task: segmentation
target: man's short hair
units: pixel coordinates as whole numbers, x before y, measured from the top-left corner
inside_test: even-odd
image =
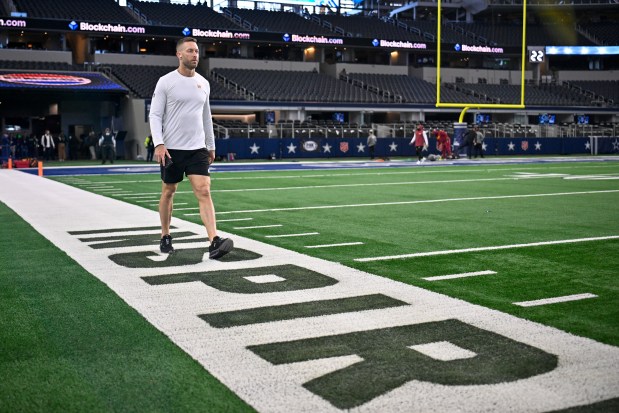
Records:
[[[185,37],[178,40],[176,46],[176,50],[178,51],[179,49],[184,43],[189,42],[193,42],[197,43],[197,41],[195,38],[191,37]]]

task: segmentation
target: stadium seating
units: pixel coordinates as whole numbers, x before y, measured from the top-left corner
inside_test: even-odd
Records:
[[[216,68],[213,72],[241,86],[254,93],[257,100],[286,102],[287,101],[320,102],[343,102],[380,103],[394,101],[387,98],[352,85],[343,81],[337,80],[327,75],[313,72],[260,70]]]
[[[603,97],[603,98],[612,100],[615,103],[619,103],[619,81],[616,80],[612,81],[588,81],[581,80],[577,81],[571,81],[568,83],[579,88],[585,93],[588,91],[592,92],[596,95]]]
[[[204,3],[200,4],[182,4],[160,3],[141,1],[133,1],[133,7],[138,8],[143,15],[153,24],[158,25],[192,27],[214,29],[240,30],[239,26],[227,19],[221,14],[214,11]]]
[[[279,12],[273,11],[227,8],[223,10],[223,14],[236,21],[236,23],[246,29],[267,32],[292,33],[320,35],[333,35],[333,33],[310,21],[295,13],[289,12]]]
[[[30,0],[12,0],[18,11],[27,13],[29,18],[72,19],[121,23],[137,23],[136,19],[113,0],[72,0],[52,1]]]

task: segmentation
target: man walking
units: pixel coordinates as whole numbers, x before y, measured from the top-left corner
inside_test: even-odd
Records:
[[[179,68],[161,77],[157,83],[152,99],[149,118],[152,137],[155,147],[154,158],[160,165],[162,188],[159,210],[162,232],[160,247],[161,252],[174,253],[170,229],[173,207],[173,198],[184,173],[188,178],[199,204],[200,215],[210,240],[209,259],[219,259],[233,249],[233,240],[218,237],[216,228],[215,211],[210,190],[211,182],[209,168],[215,157],[215,142],[209,100],[210,86],[207,80],[196,72],[199,60],[199,51],[196,39],[187,37],[177,41],[176,54],[179,61]]]
[[[412,140],[411,139],[410,145],[414,145],[418,159],[417,163],[418,165],[424,162],[426,158],[422,156],[422,152],[428,148],[428,140],[427,133],[424,129],[422,124],[418,124],[417,129],[414,133]]]

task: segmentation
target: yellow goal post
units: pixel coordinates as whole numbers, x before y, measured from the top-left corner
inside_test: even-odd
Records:
[[[441,36],[442,14],[442,1],[438,0],[437,37],[437,52],[436,103],[436,107],[451,108],[463,108],[459,118],[459,123],[463,122],[464,116],[467,110],[474,108],[478,109],[485,108],[520,109],[525,108],[525,90],[526,50],[526,27],[527,15],[526,13],[527,1],[523,0],[522,38],[521,63],[521,91],[519,104],[504,104],[498,103],[494,104],[488,103],[458,103],[454,102],[444,103],[440,101],[441,81]]]

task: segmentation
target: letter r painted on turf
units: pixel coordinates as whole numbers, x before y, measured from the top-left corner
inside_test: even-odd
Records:
[[[332,357],[356,355],[364,360],[347,367],[317,378],[303,384],[305,388],[327,400],[336,407],[346,409],[361,405],[380,395],[397,388],[410,381],[416,380],[445,385],[485,385],[524,379],[551,371],[557,366],[557,357],[541,350],[489,331],[481,329],[458,320],[451,319],[442,321],[284,342],[250,346],[250,350],[270,362],[277,365]],[[447,342],[469,354],[464,357],[439,359],[410,348],[418,345]]]

